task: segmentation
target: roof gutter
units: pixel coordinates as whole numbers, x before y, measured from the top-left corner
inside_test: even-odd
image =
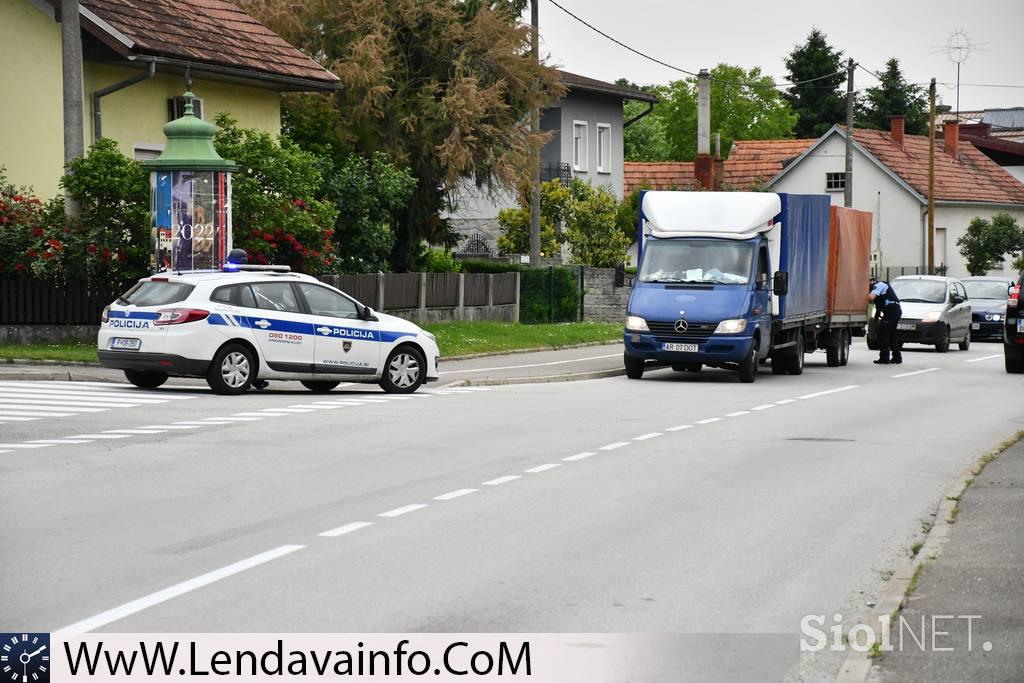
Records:
[[[156,58],[141,56],[132,58],[134,60],[148,61],[148,67],[146,72],[94,91],[92,95],[93,120],[93,143],[102,138],[102,117],[101,98],[140,82],[154,78],[156,71]]]
[[[629,121],[624,122],[623,127],[624,129],[635,123],[649,114],[653,111],[654,106],[655,102],[648,102],[647,104],[648,106],[646,110],[628,120]]]
[[[332,92],[340,89],[340,82],[319,81],[305,78],[279,75],[220,65],[203,62],[190,61],[160,56],[146,57],[152,59],[158,64],[185,70],[189,69],[194,73],[202,72],[251,80],[270,82],[283,86],[286,91],[309,92],[313,91],[322,92]]]

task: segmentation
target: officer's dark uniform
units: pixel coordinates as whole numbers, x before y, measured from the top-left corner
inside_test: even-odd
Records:
[[[876,363],[902,363],[902,356],[897,337],[897,326],[902,314],[899,298],[889,283],[882,281],[877,282],[884,287],[882,293],[876,295],[874,303],[876,317],[880,317],[878,328],[878,340],[880,352],[880,356]]]

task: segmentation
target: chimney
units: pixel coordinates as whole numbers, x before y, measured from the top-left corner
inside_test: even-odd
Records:
[[[893,142],[897,144],[902,149],[904,145],[905,116],[900,115],[890,117],[891,135]]]
[[[946,153],[955,159],[959,160],[959,130],[960,124],[957,122],[950,121],[945,123],[943,131],[944,135],[944,145]]]

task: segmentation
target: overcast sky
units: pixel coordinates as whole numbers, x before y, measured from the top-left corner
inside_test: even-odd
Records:
[[[868,68],[880,72],[890,57],[897,57],[908,81],[926,83],[934,76],[939,82],[938,91],[940,102],[956,107],[956,65],[948,58],[945,46],[954,32],[961,30],[975,46],[961,67],[960,110],[1024,106],[1024,0],[886,0],[863,0],[847,3],[822,0],[698,0],[557,0],[561,5],[622,42],[663,61],[693,72],[725,62],[749,68],[756,66],[780,80],[785,77],[784,57],[816,26],[827,34],[829,43]],[[687,76],[642,58],[613,43],[566,15],[549,0],[539,0],[541,49],[552,64],[578,74],[609,81],[624,77],[638,83],[663,83]],[[859,89],[878,84],[874,77],[858,69],[854,85]],[[1022,86],[1015,88],[979,87],[967,84],[998,84]]]

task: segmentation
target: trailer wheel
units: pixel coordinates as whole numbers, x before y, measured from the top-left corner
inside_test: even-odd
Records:
[[[879,346],[877,340],[868,335],[866,338],[866,343],[869,350],[875,351],[879,350]]]
[[[773,375],[782,375],[787,373],[787,359],[782,352],[773,352],[771,355],[771,370]]]
[[[845,330],[842,335],[842,340],[840,346],[840,366],[847,366],[850,356],[852,341],[852,335],[850,330]]]
[[[802,375],[804,367],[805,344],[802,332],[798,332],[796,341],[795,353],[786,357],[786,372],[790,375]]]
[[[827,367],[837,367],[841,365],[841,354],[842,340],[835,345],[826,347]]]
[[[643,375],[645,367],[645,361],[641,358],[636,358],[632,357],[627,354],[624,354],[624,364],[626,375],[629,379],[641,379]]]

